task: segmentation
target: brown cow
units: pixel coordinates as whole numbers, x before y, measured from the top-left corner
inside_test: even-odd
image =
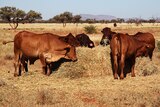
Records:
[[[155,48],[155,40],[154,36],[150,33],[145,33],[140,32],[136,33],[134,36],[133,34],[134,38],[135,38],[140,41],[144,42],[150,45],[148,54],[150,59],[152,60],[153,52]]]
[[[21,72],[23,66],[26,70],[25,65],[26,67],[27,63],[29,59],[30,63],[34,63],[35,60],[40,59],[40,60],[42,64],[42,69],[44,74],[50,75],[50,69],[47,73],[47,68],[50,67],[50,62],[54,62],[62,58],[71,59],[69,60],[76,61],[77,59],[75,49],[76,48],[72,46],[67,43],[66,43],[59,39],[59,36],[51,34],[51,33],[36,34],[31,32],[26,31],[22,31],[15,35],[14,42],[14,50],[15,58],[14,62],[15,70],[14,76],[18,76],[22,73]],[[50,56],[48,55],[49,53],[50,55]],[[19,71],[19,72],[16,71],[20,70]]]
[[[114,78],[114,79],[118,79],[118,72],[120,75],[120,79],[124,79],[124,72],[126,60],[130,61],[131,67],[131,76],[134,77],[135,77],[134,66],[135,68],[135,61],[136,57],[143,56],[144,56],[148,55],[148,51],[149,45],[144,42],[142,42],[132,37],[125,34],[123,34],[117,33],[119,34],[114,34],[112,37],[110,44],[111,52],[111,59],[112,67]],[[120,74],[119,72],[120,70]]]
[[[66,36],[63,36],[59,37],[60,39],[69,44],[72,46],[78,47],[79,45],[80,47],[80,44],[78,40],[70,33]]]
[[[81,34],[76,35],[76,38],[79,42],[81,46],[83,46],[91,48],[95,47],[94,42],[90,40],[89,36],[83,33]]]
[[[149,46],[150,44],[148,55],[151,60],[152,60],[153,53],[155,46],[155,40],[154,36],[150,33],[145,33],[139,32],[134,35],[129,35],[132,36],[138,40],[142,42],[144,42],[148,44]],[[117,33],[113,32],[112,32],[110,28],[106,27],[101,31],[103,34],[100,44],[104,46],[107,45],[109,45],[113,35]]]

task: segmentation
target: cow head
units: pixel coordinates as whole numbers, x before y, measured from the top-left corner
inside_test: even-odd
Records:
[[[78,40],[70,33],[66,36],[68,39],[68,43],[73,46],[77,47],[81,45],[80,44]]]
[[[81,34],[76,35],[76,39],[79,41],[81,46],[83,46],[91,48],[95,47],[94,42],[91,40],[90,40],[89,36],[83,33]]]
[[[78,40],[70,33],[66,36],[62,37],[60,37],[60,39],[69,44],[72,46],[78,47],[79,45],[80,47],[80,44]]]
[[[101,45],[105,46],[110,44],[110,40],[111,40],[113,34],[115,34],[115,32],[113,32],[112,33],[111,28],[105,27],[101,32],[103,33],[102,40],[101,38],[100,45]]]
[[[136,57],[140,57],[139,56],[143,57],[143,56],[147,57],[149,54],[150,45],[146,44],[145,44],[137,50]]]
[[[66,53],[65,58],[73,61],[77,61],[76,52],[76,48],[73,46],[68,46],[70,47],[66,48],[67,52]]]

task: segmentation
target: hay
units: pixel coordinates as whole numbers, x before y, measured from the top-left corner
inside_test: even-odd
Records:
[[[106,47],[98,46],[92,49],[84,47],[77,48],[77,53],[78,61],[76,62],[67,62],[61,65],[61,66],[55,74],[55,75],[58,74],[58,76],[63,77],[72,78],[89,77],[101,76],[110,75],[112,74],[111,68],[110,57],[109,52],[110,54],[110,47],[108,46]]]

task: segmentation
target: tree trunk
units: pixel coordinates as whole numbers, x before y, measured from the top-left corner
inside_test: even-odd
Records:
[[[17,21],[14,25],[14,29],[17,29],[18,25],[18,23]]]
[[[11,22],[9,22],[9,25],[12,27],[10,28],[14,30],[15,28],[16,30],[18,26],[18,22],[14,23],[13,22],[13,26]]]
[[[14,28],[10,22],[9,23],[9,24],[11,28],[11,29],[15,29]]]
[[[76,26],[78,26],[78,23],[76,23]]]

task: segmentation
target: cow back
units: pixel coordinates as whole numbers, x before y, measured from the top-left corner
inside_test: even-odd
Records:
[[[15,51],[17,50],[21,50],[23,54],[29,57],[38,57],[40,53],[45,52],[53,52],[59,50],[63,50],[68,47],[68,44],[60,40],[59,39],[57,35],[49,34],[51,33],[36,34],[31,32],[23,31],[21,32],[19,32],[15,37],[14,41],[15,41],[14,45],[15,49]]]

